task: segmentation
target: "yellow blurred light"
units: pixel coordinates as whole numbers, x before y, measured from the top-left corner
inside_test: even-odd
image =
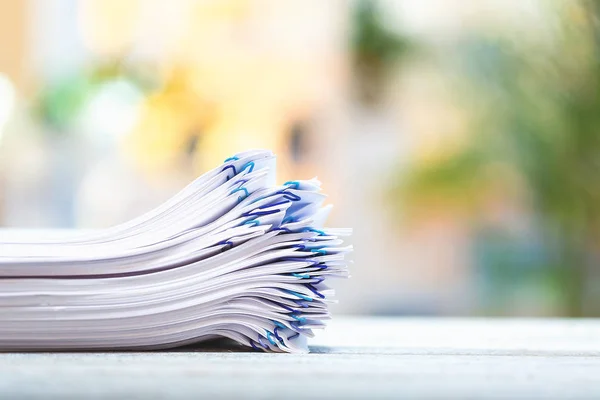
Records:
[[[216,18],[225,19],[236,19],[245,17],[250,10],[250,5],[248,0],[206,0],[196,2],[196,11],[194,15],[199,19],[207,19],[212,20]]]
[[[84,44],[91,50],[97,53],[104,54],[117,54],[125,50],[132,45],[135,39],[135,34],[136,24],[132,22],[137,20],[136,16],[139,12],[140,6],[140,0],[83,0],[80,7],[79,12],[78,24]]]
[[[10,118],[13,112],[16,95],[15,87],[9,78],[5,75],[0,73],[0,140],[1,138],[4,127]]]
[[[204,128],[212,118],[213,110],[203,100],[199,93],[195,92],[189,80],[189,72],[183,69],[177,69],[171,76],[162,90],[147,97],[142,105],[139,120],[132,133],[126,139],[126,148],[139,163],[143,169],[153,171],[172,167],[185,153],[194,136],[199,134],[198,130]]]

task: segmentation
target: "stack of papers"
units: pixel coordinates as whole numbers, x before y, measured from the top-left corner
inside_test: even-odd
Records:
[[[329,318],[328,303],[332,302],[333,291],[327,284],[331,278],[348,276],[345,255],[352,249],[339,239],[351,232],[347,229],[328,229],[322,227],[331,207],[322,205],[325,198],[316,179],[275,185],[275,157],[270,151],[247,151],[225,160],[223,165],[201,176],[167,202],[148,213],[121,225],[101,230],[55,235],[34,231],[25,235],[11,235],[9,231],[0,233],[0,350],[139,349],[163,349],[224,337],[259,350],[293,352],[306,350],[306,339]]]

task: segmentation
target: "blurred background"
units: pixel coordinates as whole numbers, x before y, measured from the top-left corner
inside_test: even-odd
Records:
[[[589,0],[175,0],[0,0],[0,226],[27,228],[99,228],[123,222],[163,202],[196,177],[234,153],[251,148],[270,148],[278,154],[278,181],[318,176],[335,207],[328,225],[354,227],[352,279],[338,282],[340,303],[334,313],[396,315],[600,316],[600,2]]]

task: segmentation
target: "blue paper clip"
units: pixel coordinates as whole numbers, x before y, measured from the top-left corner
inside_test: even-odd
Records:
[[[229,168],[233,170],[233,176],[237,175],[237,172],[235,166],[231,165],[226,165],[228,166],[223,167],[221,171],[222,172]],[[228,175],[228,180],[231,179]]]
[[[286,217],[282,220],[282,223],[291,223],[295,222],[296,217],[288,216]]]
[[[291,313],[295,312],[295,310],[288,306],[280,303],[278,303],[280,307],[281,307],[288,311],[289,312],[293,312]]]
[[[308,274],[304,273],[292,273],[292,276],[303,279],[309,279],[312,277]]]
[[[304,317],[299,317],[295,315],[292,314],[291,316],[295,319],[300,323],[302,324],[306,322],[306,318]]]
[[[299,325],[301,325],[301,323],[296,321],[292,321],[291,323],[290,321],[290,326],[292,326],[294,330],[299,331],[304,330],[302,329],[306,329]]]
[[[309,283],[305,285],[308,289],[319,297],[321,298],[325,298],[325,296],[320,293],[312,284]]]
[[[278,321],[272,320],[272,321],[276,327],[283,329],[287,328],[282,323]]]
[[[241,171],[243,171],[249,166],[250,168],[248,172],[249,173],[251,173],[253,170],[255,166],[255,163],[252,161],[251,161],[247,163],[241,168]]]
[[[291,193],[280,193],[284,195],[283,197],[292,201],[299,201],[302,199],[299,195]]]
[[[294,300],[291,301],[293,301],[299,306],[303,308],[309,308],[309,305],[303,300],[298,299]],[[302,311],[298,310],[295,310],[291,313],[299,313]]]
[[[253,216],[257,217],[275,214],[281,211],[277,209],[274,210],[264,211],[247,212],[243,214],[242,213],[242,217],[246,217]]]
[[[276,202],[272,204],[269,204],[268,207],[272,207],[281,205],[286,204],[290,203],[289,202],[289,200],[284,200],[282,201]]]
[[[325,236],[327,235],[324,231],[309,227],[302,229],[303,232],[315,232],[319,234],[321,236]]]
[[[285,289],[283,290],[302,299],[310,302],[314,300],[310,297],[300,293],[293,291]]]
[[[323,254],[321,255],[326,255],[328,254],[327,251],[319,248],[313,248],[312,247],[311,252],[316,253]]]
[[[241,196],[238,197],[238,201],[240,201],[249,195],[248,189],[244,187],[240,187],[231,191],[230,194],[233,194],[240,191],[242,191],[246,194],[243,197]]]
[[[275,327],[273,333],[277,339],[278,339],[281,344],[285,344],[282,337],[280,336],[279,336],[278,332],[277,332],[279,328],[277,327]]]
[[[268,345],[267,345],[264,343],[263,342],[260,335],[258,337],[258,341],[263,348],[268,349],[269,349]]]
[[[229,247],[230,248],[234,246],[234,244],[230,241],[221,241],[216,244],[221,245],[228,245]],[[227,248],[222,249],[224,250]]]
[[[272,345],[276,345],[277,344],[273,338],[272,340],[272,336],[273,336],[270,331],[267,330],[266,332],[267,334],[267,339]]]
[[[288,186],[293,187],[296,189],[298,189],[300,184],[298,181],[288,181],[284,183],[284,186]]]

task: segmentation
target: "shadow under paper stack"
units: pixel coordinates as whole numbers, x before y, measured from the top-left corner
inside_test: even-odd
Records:
[[[287,182],[282,186],[275,186],[275,156],[269,151],[248,151],[226,160],[224,165],[201,176],[169,201],[143,216],[112,228],[60,237],[53,237],[33,232],[24,240],[4,232],[0,241],[0,350],[125,349],[155,349],[175,347],[218,337],[227,337],[247,346],[270,351],[306,351],[306,339],[329,318],[327,304],[334,292],[324,282],[331,277],[346,277],[348,273],[344,256],[352,247],[343,247],[340,237],[350,233],[350,229],[326,229],[322,227],[331,207],[321,207],[325,197],[317,180]]]

